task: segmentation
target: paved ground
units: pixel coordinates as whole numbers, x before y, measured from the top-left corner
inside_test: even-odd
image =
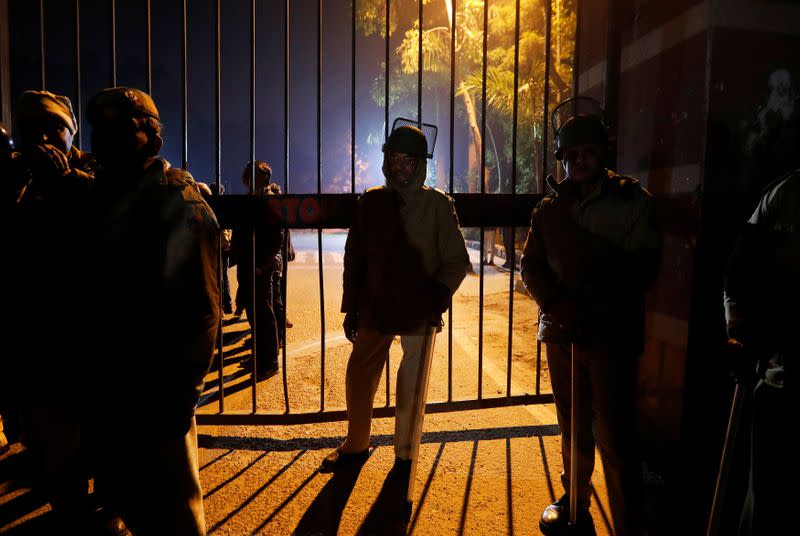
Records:
[[[392,446],[393,419],[379,419],[374,422],[375,450],[359,475],[346,481],[315,473],[321,459],[340,443],[347,430],[344,423],[264,427],[201,427],[202,479],[207,496],[205,504],[209,527],[216,534],[318,534],[354,534],[364,529],[367,517],[381,511],[384,484],[394,457]],[[488,531],[512,534],[538,534],[538,517],[542,509],[560,495],[560,444],[552,405],[543,405],[427,415],[416,484],[415,504],[410,531],[420,534],[484,534]],[[289,406],[293,413],[320,410],[320,302],[316,234],[294,233],[297,260],[291,264],[288,279],[288,315],[295,327],[287,331],[287,378]],[[325,233],[323,245],[326,350],[325,361],[325,409],[344,409],[344,371],[350,347],[342,333],[340,312],[343,234]],[[508,355],[509,274],[486,266],[484,280],[483,377],[483,397],[505,396]],[[455,401],[477,397],[480,278],[470,274],[454,298],[453,326],[452,396]],[[535,389],[536,354],[535,331],[536,306],[530,299],[518,292],[514,295],[511,394],[533,393]],[[244,388],[225,397],[225,411],[253,410],[249,375],[238,367],[237,359],[248,352],[242,345],[247,336],[247,324],[243,321],[225,326],[226,354],[227,391]],[[429,401],[446,401],[448,389],[448,325],[438,337],[429,389]],[[286,409],[280,375],[257,385],[257,411],[278,414]],[[602,508],[593,507],[599,535],[610,533],[603,517],[607,509],[602,473],[595,478]],[[391,404],[400,348],[397,340],[390,351],[390,400]],[[546,363],[543,355],[541,391],[550,392]],[[212,396],[200,412],[218,412],[217,400]],[[385,379],[378,390],[376,404],[386,404]],[[475,270],[479,271],[477,252],[473,252]]]
[[[208,530],[214,534],[356,534],[384,513],[391,486],[385,479],[395,457],[392,448],[393,419],[377,419],[373,425],[375,450],[359,474],[334,477],[315,472],[322,458],[340,443],[347,429],[344,423],[283,426],[201,426],[199,443]],[[553,405],[535,405],[439,414],[426,416],[409,531],[418,534],[538,534],[538,518],[542,509],[560,495],[560,445]],[[295,327],[287,332],[287,377],[289,407],[292,412],[311,412],[320,410],[320,297],[315,233],[294,233],[297,260],[290,264],[288,283],[288,315]],[[470,274],[454,298],[453,323],[438,336],[430,383],[429,401],[446,401],[448,390],[448,331],[452,329],[452,396],[454,400],[475,399],[478,382],[479,312],[480,279]],[[323,246],[325,325],[325,409],[344,409],[344,371],[350,347],[342,335],[340,310],[343,233],[325,233]],[[484,397],[505,396],[508,360],[509,274],[487,266],[484,281],[483,373],[481,383]],[[535,303],[516,291],[512,327],[512,394],[534,393],[536,368]],[[248,352],[243,345],[248,336],[247,322],[227,317],[224,332],[225,411],[252,412],[252,394],[248,372],[237,364]],[[24,485],[8,480],[0,484],[0,530],[33,528],[48,508]],[[281,375],[257,384],[256,407],[258,412],[281,413],[286,409]],[[600,460],[594,481],[598,496],[591,507],[599,534],[610,534]],[[199,412],[218,412],[218,373],[212,370]],[[399,357],[399,343],[394,343],[390,363],[390,404]],[[545,359],[542,355],[541,392],[550,392]],[[386,404],[385,382],[381,382],[376,403]],[[19,445],[0,464],[19,454]],[[474,268],[479,270],[475,251]]]

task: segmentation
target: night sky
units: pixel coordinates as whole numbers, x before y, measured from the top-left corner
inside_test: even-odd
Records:
[[[322,192],[350,192],[351,44],[351,8],[349,0],[327,0],[323,2],[322,144]],[[292,0],[290,21],[289,192],[308,193],[317,191],[316,122],[317,98],[317,2],[313,0]],[[246,0],[222,1],[222,123],[222,179],[229,193],[244,193],[239,179],[249,154],[250,102],[250,2]],[[191,0],[187,8],[189,75],[188,168],[198,181],[213,182],[215,174],[215,1]],[[273,167],[275,180],[282,185],[287,174],[284,165],[284,1],[257,1],[256,159],[267,160]],[[153,94],[164,124],[165,145],[162,155],[177,167],[182,165],[181,0],[151,1]],[[356,130],[358,170],[357,191],[381,183],[379,139],[383,130],[384,109],[370,97],[370,91],[383,70],[384,39],[378,34],[367,37],[357,34]],[[80,0],[80,47],[82,107],[97,90],[112,85],[111,0]],[[45,1],[46,89],[76,99],[75,1]],[[41,89],[39,4],[28,0],[10,0],[9,11],[11,31],[11,78],[12,100],[24,89]],[[117,0],[117,84],[147,89],[146,1]],[[466,170],[465,132],[456,132],[456,175]],[[441,126],[436,156],[447,159],[447,120]],[[88,124],[82,122],[81,148],[89,150]],[[396,109],[416,108],[416,103],[393,103],[389,118],[394,118]],[[398,60],[394,51],[402,36],[394,34],[391,39],[393,67]],[[417,2],[408,2],[408,10],[416,10]],[[366,143],[371,132],[373,143]]]

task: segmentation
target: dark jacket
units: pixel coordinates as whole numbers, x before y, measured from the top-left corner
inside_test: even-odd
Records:
[[[65,297],[74,283],[74,275],[84,268],[83,260],[78,252],[78,245],[88,226],[88,206],[93,180],[92,157],[73,148],[68,154],[72,172],[66,176],[35,173],[26,167],[24,155],[17,159],[14,169],[15,177],[3,177],[21,186],[16,192],[17,199],[9,212],[10,251],[14,262],[10,264],[13,274],[7,293],[7,297],[15,312],[7,326],[10,330],[11,354],[17,363],[28,367],[33,386],[25,387],[30,391],[33,387],[55,400],[62,399],[66,388],[59,385],[69,385],[76,370],[61,358],[62,346],[58,343],[70,326],[68,321],[74,314],[74,302]],[[18,378],[18,372],[4,371]]]
[[[798,324],[797,304],[800,298],[800,213],[800,170],[781,177],[764,190],[757,206],[737,242],[730,260],[725,280],[725,310],[729,337],[737,338],[767,363],[766,380],[775,386],[784,386],[784,374],[796,374],[792,368],[797,355],[796,331]]]
[[[284,238],[284,231],[280,226],[260,220],[255,225],[253,230],[243,227],[234,228],[231,241],[231,266],[237,265],[237,277],[240,284],[240,292],[242,283],[249,285],[253,263],[252,231],[255,233],[255,265],[257,274],[268,277],[278,268],[279,260],[275,257],[280,255]]]
[[[660,237],[655,226],[652,196],[640,186],[637,180],[607,171],[592,193],[581,199],[578,184],[568,178],[559,185],[559,192],[544,198],[532,212],[531,225],[521,261],[522,278],[528,291],[539,306],[539,339],[546,342],[615,341],[628,344],[639,350],[643,341],[644,315],[644,294],[656,276],[660,255]],[[577,320],[571,334],[548,313],[548,308],[559,302],[566,304]]]
[[[212,211],[195,188],[191,175],[161,159],[153,159],[140,176],[124,184],[98,172],[95,204],[98,208],[91,241],[88,286],[93,290],[87,300],[91,305],[87,324],[93,335],[89,340],[90,372],[95,375],[94,412],[120,426],[139,426],[158,437],[180,438],[188,431],[213,354],[220,313],[217,262],[219,227]]]

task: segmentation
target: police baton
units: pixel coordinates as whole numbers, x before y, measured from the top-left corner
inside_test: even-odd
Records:
[[[575,346],[573,342],[570,346],[571,372],[571,397],[570,420],[570,489],[569,522],[570,526],[574,531],[577,527],[578,497],[578,432],[577,413],[578,401],[577,378],[575,356]]]
[[[719,532],[720,517],[722,513],[729,475],[733,458],[732,453],[748,397],[753,391],[753,383],[743,376],[737,378],[730,411],[715,487],[706,535],[711,536],[716,536]],[[762,358],[757,361],[756,378],[762,377],[769,358]],[[741,346],[737,345],[733,346],[741,351]]]
[[[406,499],[412,501],[417,464],[426,404],[427,391],[436,334],[442,330],[443,324],[440,318],[427,326],[423,344],[420,350],[420,359],[412,404],[412,423],[409,429],[408,442],[410,446],[411,467]]]
[[[721,458],[706,535],[715,536],[719,533],[719,522],[731,464],[731,453],[734,441],[741,421],[742,409],[745,399],[746,387],[737,382],[735,388],[725,436]]]

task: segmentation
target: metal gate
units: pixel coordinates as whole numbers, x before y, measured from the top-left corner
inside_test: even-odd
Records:
[[[479,248],[483,257],[485,227],[510,227],[513,236],[514,228],[528,226],[531,210],[544,190],[544,179],[553,164],[546,158],[551,144],[544,119],[538,126],[542,149],[536,172],[537,193],[517,193],[518,132],[519,128],[521,0],[484,0],[482,14],[480,149],[480,192],[457,193],[454,186],[454,147],[456,84],[456,37],[459,31],[458,0],[444,0],[449,18],[450,67],[449,116],[449,151],[448,190],[453,196],[462,228],[479,227]],[[216,413],[198,413],[199,424],[288,424],[346,420],[346,410],[326,408],[325,395],[326,337],[323,267],[323,229],[348,228],[356,198],[356,17],[362,0],[353,0],[351,7],[352,40],[351,57],[351,181],[349,194],[322,194],[322,78],[324,57],[322,0],[316,0],[316,140],[317,194],[293,194],[291,190],[289,122],[290,90],[290,23],[295,2],[285,0],[283,14],[285,57],[283,64],[283,151],[285,176],[282,196],[267,199],[233,195],[216,197],[212,204],[222,227],[250,227],[262,218],[288,229],[317,229],[320,309],[319,410],[299,413],[290,409],[286,344],[282,350],[283,409],[265,413],[257,407],[258,384],[254,373],[251,380],[252,406],[249,411],[231,411],[225,407],[224,351],[221,336],[216,353]],[[514,7],[512,127],[510,194],[487,193],[487,106],[488,34],[490,14],[497,3]],[[432,413],[549,402],[553,395],[541,392],[541,347],[537,344],[535,358],[535,382],[525,394],[512,394],[512,317],[515,293],[515,261],[510,264],[508,305],[509,314],[505,392],[496,397],[483,394],[484,358],[484,264],[480,261],[477,367],[478,380],[474,398],[454,400],[453,393],[453,349],[452,330],[448,330],[448,349],[447,401],[429,403],[425,411]],[[222,107],[221,0],[212,0],[214,9],[215,125],[216,164],[215,183],[219,187],[222,174]],[[181,15],[180,37],[182,97],[181,110],[181,159],[184,168],[189,168],[189,100],[187,0],[177,0]],[[256,161],[257,1],[250,0],[249,35],[250,42],[249,161]],[[569,0],[545,0],[540,7],[544,12],[544,70],[541,109],[543,119],[550,109],[551,65],[553,53],[553,11]],[[73,0],[74,98],[80,123],[82,110],[81,23],[81,0]],[[384,4],[384,140],[387,135],[390,121],[390,43],[393,3],[387,0]],[[417,1],[417,120],[423,122],[424,26],[425,2]],[[40,0],[38,7],[40,88],[48,88],[45,21],[47,9],[57,4]],[[146,14],[146,91],[153,92],[151,0],[141,0]],[[110,0],[111,85],[117,85],[117,1]],[[8,122],[9,82],[8,48],[0,47],[4,74],[2,88],[4,119]],[[375,417],[393,415],[389,392],[389,364],[386,368],[386,404],[374,410]],[[571,94],[575,94],[577,46],[572,57]],[[8,42],[9,26],[0,26],[0,44]],[[16,18],[2,17],[13,27],[25,13]],[[289,271],[284,263],[283,286],[285,290]],[[447,314],[448,325],[453,325],[452,307]],[[578,11],[577,0],[573,0],[575,18]],[[533,317],[529,329],[535,329]],[[29,13],[32,3],[25,3]]]

